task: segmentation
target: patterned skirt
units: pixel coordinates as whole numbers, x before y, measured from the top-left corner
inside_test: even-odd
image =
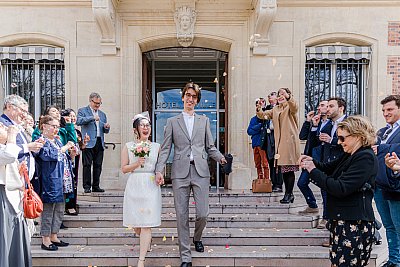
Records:
[[[299,171],[299,166],[297,165],[283,165],[279,166],[279,167],[281,171],[281,173],[291,172],[295,172]]]
[[[330,220],[328,227],[330,231],[330,243],[331,247],[330,252],[330,259],[333,266],[341,267],[358,266],[356,267],[367,266],[371,253],[375,230],[374,222],[364,221],[356,221]]]

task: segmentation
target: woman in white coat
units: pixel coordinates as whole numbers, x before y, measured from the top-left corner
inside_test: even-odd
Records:
[[[0,123],[0,266],[27,267],[32,266],[28,228],[24,216],[22,200],[24,192],[24,183],[18,171],[18,161],[17,159],[20,147],[16,145],[16,137],[20,130],[16,126],[10,125],[8,128]]]

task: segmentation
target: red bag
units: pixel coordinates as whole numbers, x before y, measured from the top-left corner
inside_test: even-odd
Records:
[[[26,184],[27,188],[25,188],[23,203],[24,217],[29,219],[33,219],[38,218],[41,214],[43,210],[43,204],[40,197],[39,196],[33,189],[32,185],[30,182],[27,168],[26,164],[21,164],[19,169],[20,175],[24,177]]]

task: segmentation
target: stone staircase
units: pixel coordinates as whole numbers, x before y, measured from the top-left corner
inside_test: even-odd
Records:
[[[294,204],[284,205],[279,203],[283,193],[259,194],[254,194],[249,191],[234,192],[225,190],[219,193],[210,192],[210,215],[203,237],[205,248],[205,253],[197,253],[192,248],[193,262],[194,266],[300,266],[314,267],[330,266],[328,250],[320,245],[328,240],[328,231],[316,229],[319,216],[297,216],[297,211],[303,209],[305,201],[301,199],[300,192],[296,193],[296,200]],[[104,193],[81,194],[79,198],[80,216],[65,216],[64,224],[70,229],[60,231],[59,235],[62,240],[72,243],[68,248],[61,248],[55,252],[48,252],[40,249],[41,240],[38,234],[32,239],[33,266],[136,266],[139,249],[138,240],[133,231],[122,226],[122,212],[123,192],[117,191],[108,191]],[[146,266],[180,266],[180,261],[177,243],[178,239],[176,227],[175,213],[171,188],[163,188],[163,205],[162,226],[153,229],[153,250],[147,254]],[[193,232],[194,222],[194,200],[190,200],[190,222]],[[376,256],[374,252],[369,266],[376,266]]]

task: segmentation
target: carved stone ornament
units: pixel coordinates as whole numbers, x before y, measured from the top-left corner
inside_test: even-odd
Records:
[[[116,40],[115,35],[116,37],[115,28],[115,11],[114,6],[112,0],[92,0],[92,8],[93,14],[102,36],[101,40],[101,44],[103,52],[103,54],[116,54]]]
[[[194,37],[194,27],[196,20],[196,11],[190,7],[184,6],[177,8],[174,15],[174,20],[176,25],[177,33],[177,39],[179,44],[184,47],[188,47],[192,44]]]
[[[250,38],[250,43],[249,41],[250,46],[253,50],[253,55],[264,55],[268,54],[269,38],[269,32],[276,15],[277,9],[277,0],[258,0],[255,7],[255,25],[254,34]]]

